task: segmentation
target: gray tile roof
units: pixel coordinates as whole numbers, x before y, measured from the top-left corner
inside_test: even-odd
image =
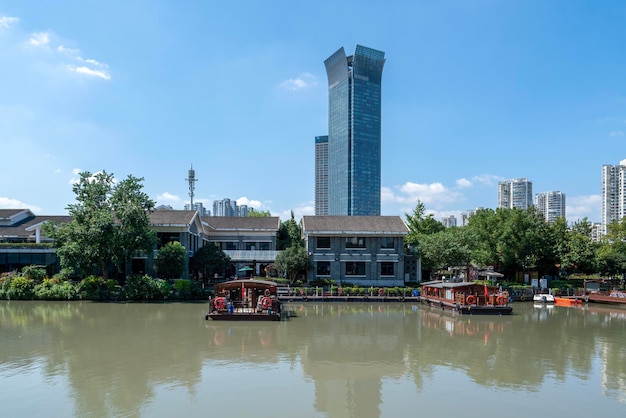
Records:
[[[30,237],[35,237],[35,231],[26,231],[29,227],[48,221],[59,223],[71,222],[72,218],[71,216],[33,216],[24,222],[20,222],[12,226],[0,226],[0,241],[5,237],[13,239],[26,240]]]
[[[392,234],[399,235],[408,234],[409,231],[407,226],[399,216],[303,216],[303,232],[306,234],[335,234],[356,233],[372,235],[388,235]]]
[[[178,225],[191,225],[193,221],[194,216],[196,216],[197,212],[193,210],[155,210],[149,215],[150,221],[153,226]]]
[[[280,217],[231,217],[213,216],[211,217],[202,217],[201,219],[208,231],[229,230],[267,231],[278,231],[280,224]]]

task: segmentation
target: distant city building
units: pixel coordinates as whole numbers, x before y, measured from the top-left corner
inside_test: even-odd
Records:
[[[539,212],[542,213],[545,219],[549,224],[560,218],[565,218],[566,214],[566,199],[565,194],[559,191],[552,191],[535,194],[535,205]]]
[[[328,168],[328,215],[355,215],[380,216],[381,198],[381,88],[382,71],[385,61],[384,52],[358,45],[354,54],[347,57],[343,47],[338,50],[324,61],[328,79],[329,97]]]
[[[248,217],[250,213],[255,211],[254,208],[244,205],[238,206],[236,202],[226,198],[225,199],[219,200],[214,201],[213,206],[213,216],[220,217]]]
[[[198,211],[199,215],[202,216],[210,216],[210,211],[209,211],[204,207],[202,202],[197,202],[193,203],[193,206],[190,204],[185,204],[184,206],[184,210],[194,210]]]
[[[463,226],[467,226],[469,221],[469,218],[475,214],[477,210],[484,209],[483,207],[477,207],[477,208],[473,210],[469,210],[461,215],[462,219],[461,220],[461,225]]]
[[[328,215],[329,202],[328,189],[328,136],[319,136],[315,137],[315,216],[321,216]]]
[[[533,205],[532,183],[525,178],[519,178],[500,182],[499,181],[498,190],[498,208],[507,208],[511,209],[516,208],[523,209],[527,209]]]
[[[602,165],[602,212],[601,223],[602,235],[607,235],[607,226],[614,221],[619,221],[626,216],[626,158],[617,165]]]
[[[457,226],[457,220],[455,216],[454,215],[450,215],[450,216],[442,218],[442,224],[447,228],[454,226]]]
[[[591,228],[591,237],[592,241],[597,242],[599,242],[602,236],[602,224],[600,223],[592,223]]]

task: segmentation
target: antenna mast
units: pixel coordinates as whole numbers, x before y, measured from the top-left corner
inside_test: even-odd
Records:
[[[189,195],[191,200],[190,203],[191,210],[195,209],[194,208],[193,198],[194,196],[195,182],[197,181],[195,177],[195,169],[194,171],[192,164],[190,168],[188,171],[188,177],[186,180],[189,184]]]

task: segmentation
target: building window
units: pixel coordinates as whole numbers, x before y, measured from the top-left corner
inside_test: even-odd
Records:
[[[252,251],[256,250],[256,242],[246,242],[245,244],[246,248],[244,248],[248,251]]]
[[[270,250],[270,243],[268,242],[260,242],[259,245],[259,250],[266,251]]]
[[[394,249],[395,247],[394,238],[390,237],[381,237],[380,240],[380,248],[383,249]]]
[[[221,244],[220,242],[221,249],[226,251],[227,250],[236,250],[236,243],[234,242],[222,242]]]
[[[349,276],[364,276],[365,274],[365,263],[363,262],[347,262],[346,265],[346,275]]]
[[[330,237],[318,237],[317,240],[317,248],[322,249],[330,249],[331,247],[331,242]]]
[[[316,272],[317,276],[329,276],[330,274],[330,262],[328,261],[318,261],[317,263]]]
[[[394,263],[392,262],[382,262],[381,265],[381,276],[394,276]]]
[[[346,248],[349,249],[364,249],[365,247],[365,238],[363,237],[346,237]]]

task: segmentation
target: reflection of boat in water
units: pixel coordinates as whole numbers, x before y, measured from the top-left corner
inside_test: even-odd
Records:
[[[533,297],[533,302],[536,303],[553,303],[555,302],[555,298],[553,295],[549,294],[535,294]]]
[[[508,305],[508,293],[499,291],[498,287],[474,282],[448,282],[440,280],[422,283],[420,298],[421,301],[431,306],[437,306],[442,309],[455,311],[464,314],[478,314],[497,315],[510,314],[512,311],[512,307]]]
[[[463,336],[467,337],[478,336],[483,337],[491,335],[498,335],[503,332],[507,323],[503,318],[499,318],[487,319],[490,317],[472,317],[447,314],[438,309],[432,308],[429,310],[421,310],[420,314],[420,318],[422,325],[428,328],[441,330],[446,332],[452,336]]]
[[[210,311],[206,313],[205,319],[236,321],[277,321],[288,316],[283,314],[282,304],[277,297],[277,283],[269,281],[244,279],[219,283],[214,286],[214,299],[210,301]]]
[[[601,280],[585,280],[584,287],[585,300],[591,302],[609,304],[622,304],[626,305],[626,291],[617,289],[620,281],[608,279]]]

